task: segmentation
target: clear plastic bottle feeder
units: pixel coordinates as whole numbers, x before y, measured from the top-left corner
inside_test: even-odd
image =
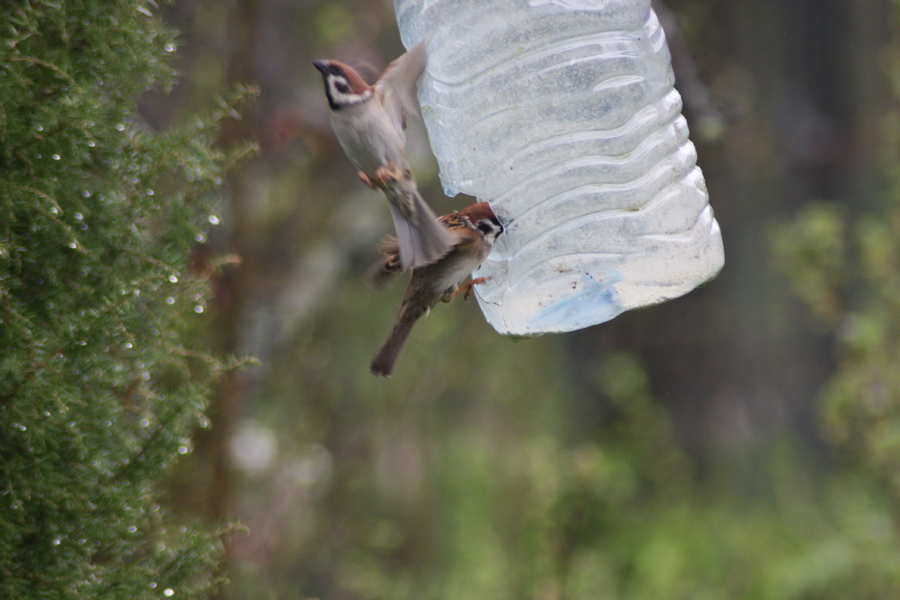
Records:
[[[501,334],[523,336],[574,330],[607,321],[626,310],[659,303],[684,294],[716,276],[725,262],[721,236],[681,110],[681,96],[676,92],[665,35],[648,0],[394,0],[402,39],[408,47],[427,37],[429,62],[418,88],[422,112],[447,194],[465,193],[489,202],[506,228],[490,257],[475,275],[491,278],[474,289],[487,321]]]

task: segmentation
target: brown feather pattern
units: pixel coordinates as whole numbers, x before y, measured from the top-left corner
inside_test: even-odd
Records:
[[[443,258],[435,263],[413,270],[401,307],[391,333],[371,363],[370,368],[374,375],[388,376],[392,373],[398,356],[416,321],[440,301],[449,302],[467,277],[481,265],[491,251],[495,239],[502,231],[502,227],[487,203],[476,203],[458,212],[441,217],[440,221],[454,234],[457,240],[451,251]],[[379,246],[379,250],[387,256],[379,273],[383,281],[398,271],[399,247],[388,237]],[[481,221],[491,222],[491,233],[485,234],[477,228]]]

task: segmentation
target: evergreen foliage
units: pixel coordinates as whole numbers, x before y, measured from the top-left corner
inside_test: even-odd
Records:
[[[113,0],[7,2],[0,16],[0,281],[0,598],[191,598],[209,587],[220,548],[214,531],[169,526],[155,499],[154,485],[178,455],[189,452],[191,428],[208,423],[202,413],[210,383],[225,366],[186,344],[178,331],[204,307],[204,274],[189,270],[191,246],[204,239],[204,199],[218,183],[226,156],[210,149],[216,117],[195,123],[190,129],[156,134],[141,126],[133,113],[140,94],[149,88],[171,85],[174,38],[145,4]]]

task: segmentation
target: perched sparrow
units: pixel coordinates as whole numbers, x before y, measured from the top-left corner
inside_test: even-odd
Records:
[[[398,239],[401,264],[403,268],[418,268],[436,261],[449,251],[454,241],[419,194],[404,151],[406,116],[416,115],[415,84],[425,67],[426,53],[424,40],[390,64],[374,86],[369,86],[355,70],[342,62],[330,60],[312,62],[322,75],[331,112],[331,123],[337,138],[349,159],[359,171],[359,176],[368,187],[382,189],[387,196]]]
[[[487,258],[498,235],[504,230],[487,202],[481,202],[470,205],[461,211],[440,217],[439,223],[453,233],[456,241],[451,251],[443,258],[434,264],[414,269],[398,315],[390,335],[371,363],[370,369],[374,375],[389,376],[392,372],[398,355],[415,322],[430,311],[439,301],[449,302],[463,290],[467,297],[473,285],[484,282],[484,278],[475,279],[464,285],[463,281]],[[376,279],[382,280],[401,270],[398,255],[398,246],[395,239],[389,238],[378,247],[387,257]]]

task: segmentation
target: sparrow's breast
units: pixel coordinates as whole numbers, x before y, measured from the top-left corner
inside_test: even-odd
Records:
[[[380,166],[398,166],[406,169],[407,163],[403,149],[403,138],[396,130],[383,107],[374,98],[359,105],[345,107],[332,113],[332,124],[336,135],[347,156],[356,167],[372,178]]]

